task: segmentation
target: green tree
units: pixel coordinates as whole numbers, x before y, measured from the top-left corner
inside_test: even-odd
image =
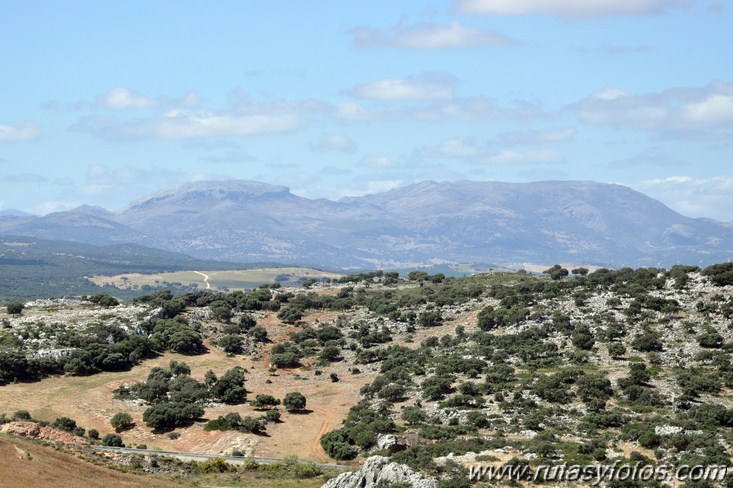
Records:
[[[143,421],[150,427],[156,430],[162,430],[175,428],[181,426],[185,426],[197,418],[200,418],[204,413],[204,409],[198,405],[194,404],[190,404],[167,402],[155,405],[147,409],[143,415]]]
[[[236,404],[241,403],[246,399],[245,378],[243,367],[236,367],[227,371],[210,389],[212,396],[218,400],[228,404]]]
[[[21,314],[25,307],[26,306],[22,303],[18,302],[11,302],[6,305],[6,310],[9,315],[11,315],[16,316]]]
[[[225,335],[218,339],[217,343],[226,353],[231,354],[235,354],[241,352],[243,343],[242,337],[238,335]]]
[[[250,335],[256,340],[262,342],[266,340],[268,335],[267,330],[263,327],[258,325],[258,326],[253,327],[249,332]]]
[[[330,344],[324,347],[321,351],[319,355],[319,359],[328,362],[332,362],[338,360],[340,356],[340,350],[338,346]]]
[[[567,269],[564,268],[558,264],[557,264],[552,267],[542,272],[545,274],[547,274],[554,280],[559,280],[563,278],[568,276],[569,273]]]
[[[67,417],[59,417],[52,423],[52,427],[69,432],[73,432],[77,427],[75,420]]]
[[[271,395],[263,394],[258,394],[255,399],[251,403],[252,407],[256,409],[269,409],[270,407],[274,407],[280,404],[280,400],[277,399]]]
[[[427,421],[427,415],[421,408],[417,407],[406,407],[402,413],[402,417],[408,425],[413,425],[421,423]]]
[[[125,412],[118,412],[111,418],[110,423],[113,428],[118,432],[131,428],[134,424],[133,419],[131,415]]]
[[[119,435],[115,434],[106,434],[102,439],[102,445],[106,446],[117,447],[125,447],[122,439]]]
[[[581,350],[591,350],[595,343],[595,339],[589,327],[585,324],[581,324],[572,332],[571,337],[572,342],[575,347]]]
[[[299,392],[291,392],[287,393],[283,401],[284,406],[288,412],[295,412],[304,410],[306,406],[306,397]]]

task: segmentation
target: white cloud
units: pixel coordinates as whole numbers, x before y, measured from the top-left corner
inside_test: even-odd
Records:
[[[354,197],[383,192],[393,190],[402,186],[404,182],[394,179],[396,180],[367,180],[366,182],[362,182],[356,187],[343,189],[339,195],[340,198],[347,197]]]
[[[547,164],[555,164],[565,162],[565,157],[557,151],[548,149],[536,149],[538,150],[521,151],[507,150],[503,150],[493,155],[481,159],[481,164],[496,165],[524,165]]]
[[[498,138],[502,143],[513,145],[528,145],[566,142],[573,139],[576,131],[572,128],[538,131],[517,131],[500,134]]]
[[[382,156],[368,155],[361,159],[361,165],[371,168],[382,169],[386,169],[393,168],[397,166],[396,162],[386,156]]]
[[[409,109],[404,115],[418,120],[435,122],[454,119],[472,122],[484,122],[494,120],[524,120],[545,117],[546,113],[541,106],[532,103],[520,101],[513,107],[500,107],[493,98],[481,96],[461,97],[446,101]]]
[[[36,206],[30,212],[37,215],[46,215],[50,213],[59,212],[73,209],[81,205],[81,203],[77,201],[51,200],[52,201],[47,201]]]
[[[305,122],[296,114],[244,114],[227,112],[173,110],[155,118],[139,119],[124,122],[112,117],[91,116],[84,118],[71,128],[103,138],[117,140],[152,138],[180,140],[236,136],[247,136],[271,133],[288,132],[302,127]]]
[[[216,155],[203,156],[199,158],[200,161],[212,163],[237,163],[252,162],[258,160],[256,158],[246,151],[242,149],[230,149]]]
[[[435,100],[450,99],[453,95],[453,91],[451,87],[425,83],[401,79],[385,79],[370,83],[356,86],[351,92],[358,97],[385,100]]]
[[[159,108],[157,109],[190,108],[200,105],[201,100],[199,94],[192,90],[179,97],[158,96],[152,97],[138,93],[124,87],[116,87],[104,94],[96,96],[93,100],[79,100],[72,102],[63,102],[56,99],[45,102],[40,106],[45,110],[72,112],[98,110],[111,110],[115,111]]]
[[[661,134],[697,138],[730,138],[733,127],[733,83],[715,82],[703,88],[675,88],[656,93],[633,95],[618,89],[606,89],[595,93],[583,99],[570,107],[588,124],[654,131]]]
[[[335,104],[333,111],[333,116],[338,119],[357,121],[373,120],[381,117],[375,112],[364,104],[349,102]]]
[[[712,125],[729,123],[733,122],[733,94],[713,94],[701,101],[687,104],[681,108],[681,118],[686,121],[695,124]]]
[[[423,23],[410,26],[399,24],[393,27],[381,29],[362,26],[352,29],[353,41],[356,46],[363,48],[372,48],[393,47],[414,50],[428,50],[458,48],[491,45],[496,46],[517,45],[521,42],[491,31],[464,26],[457,22],[452,22],[448,24]]]
[[[712,218],[725,222],[733,222],[733,176],[719,176],[711,178],[699,178],[683,175],[664,178],[648,180],[632,186],[648,195],[661,201],[673,209],[687,216]]]
[[[447,159],[460,160],[466,163],[484,165],[500,165],[505,166],[557,164],[565,161],[565,157],[557,151],[548,149],[539,149],[524,151],[518,151],[506,149],[497,150],[489,144],[478,144],[475,139],[470,137],[462,139],[452,139],[441,142],[435,145],[416,149],[413,153],[413,158],[420,160],[431,159]]]
[[[326,133],[321,135],[318,139],[308,144],[311,151],[319,153],[332,152],[352,153],[356,151],[357,147],[356,143],[343,134],[333,133]]]
[[[673,8],[683,8],[694,4],[695,0],[455,0],[454,4],[459,11],[464,13],[498,15],[550,14],[570,19],[576,19],[596,17],[638,15],[658,14]]]
[[[103,102],[106,107],[116,110],[127,109],[131,108],[135,109],[152,107],[156,105],[155,100],[140,94],[133,92],[126,88],[119,87],[111,89],[104,97]]]
[[[42,133],[40,127],[33,123],[27,122],[19,125],[10,125],[0,124],[0,142],[16,142],[36,140],[36,139],[40,138]]]

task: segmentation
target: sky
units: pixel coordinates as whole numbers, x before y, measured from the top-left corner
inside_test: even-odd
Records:
[[[192,180],[247,179],[288,186],[292,192],[306,197],[335,199],[387,190],[420,181],[490,180],[520,182],[543,180],[589,180],[622,184],[646,193],[685,215],[733,222],[733,0],[577,0],[307,1],[76,1],[4,0],[0,10],[0,210],[13,208],[41,215],[86,204],[117,210],[147,194]]]

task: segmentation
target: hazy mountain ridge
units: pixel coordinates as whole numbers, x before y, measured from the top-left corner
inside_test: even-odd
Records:
[[[287,187],[248,181],[208,181],[189,183],[142,198],[116,213],[88,206],[38,217],[24,217],[13,223],[10,217],[0,218],[0,232],[77,241],[100,245],[129,242],[188,254],[200,258],[247,262],[270,261],[337,267],[400,267],[444,263],[545,263],[562,261],[619,266],[669,265],[680,262],[701,264],[729,260],[733,254],[733,225],[726,223],[685,217],[641,193],[619,185],[570,181],[523,183],[461,181],[441,183],[427,181],[381,193],[338,200],[309,199],[291,193]]]

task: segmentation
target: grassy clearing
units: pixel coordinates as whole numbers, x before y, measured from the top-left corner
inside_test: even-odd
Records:
[[[340,275],[309,268],[289,267],[291,268],[273,268],[217,271],[201,270],[200,274],[192,270],[175,272],[151,274],[143,274],[133,273],[111,276],[95,276],[88,279],[99,286],[109,285],[124,289],[137,289],[147,286],[161,286],[167,283],[178,283],[188,286],[196,285],[201,289],[206,289],[206,283],[203,275],[207,275],[209,284],[212,289],[227,288],[231,290],[242,290],[255,288],[263,284],[274,282],[277,277],[286,277],[285,281],[294,283],[303,278],[336,278]]]

